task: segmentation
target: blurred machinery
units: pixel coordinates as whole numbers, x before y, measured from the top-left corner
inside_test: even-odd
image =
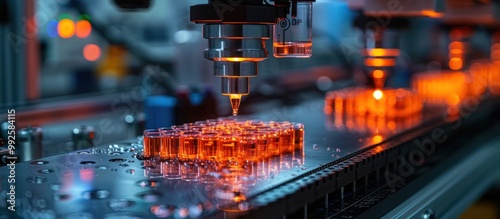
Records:
[[[203,24],[203,37],[208,39],[208,47],[204,53],[205,58],[214,61],[214,75],[221,78],[221,88],[222,94],[229,97],[234,115],[238,114],[242,95],[248,95],[250,88],[250,78],[258,75],[258,63],[267,58],[268,52],[265,47],[265,41],[271,37],[270,26],[274,26],[274,39],[273,48],[275,57],[310,57],[312,44],[312,3],[316,0],[275,0],[273,5],[261,0],[225,1],[219,1],[209,0],[208,4],[191,6],[191,21]]]
[[[7,115],[0,127],[0,164],[0,218],[359,218],[456,218],[479,197],[500,180],[500,139],[498,135],[500,104],[500,24],[497,1],[453,0],[376,0],[321,1],[303,0],[202,0],[192,2],[139,0],[90,1],[76,0],[58,4],[60,19],[48,21],[43,37],[48,51],[34,49],[37,41],[27,37],[27,44],[19,44],[18,57],[10,47],[0,46],[0,65],[1,79],[9,82],[0,88],[1,110],[15,108],[16,139],[14,156],[9,138],[14,117]],[[47,104],[21,103],[37,97],[34,75],[38,71],[50,73],[44,77],[53,90],[62,82],[75,81],[78,93],[99,86],[99,94],[81,99],[48,100]],[[220,79],[222,95],[229,97],[233,115],[238,114],[241,98],[245,96],[250,114],[221,118],[217,102],[199,55],[203,38],[209,42],[202,56],[213,62],[213,74]],[[0,38],[6,30],[21,35],[21,14],[33,15],[33,0],[19,1],[0,1]],[[65,67],[75,74],[50,74],[53,68],[22,63],[36,63],[37,53],[58,53]],[[350,21],[338,26],[336,38],[331,36],[336,13],[333,9],[344,9],[343,18]],[[72,48],[77,50],[81,59],[68,63]],[[271,77],[255,78],[261,68]],[[313,16],[327,27],[312,26]],[[323,65],[334,65],[339,68],[311,68]],[[273,47],[273,58],[268,55],[268,47]],[[21,81],[23,74],[29,76],[26,84]],[[8,182],[15,177],[15,190]],[[250,78],[255,81],[250,94]],[[8,86],[22,85],[15,91]],[[9,206],[16,206],[16,211],[9,211]],[[189,21],[204,25],[198,28]],[[54,38],[49,30],[56,30]],[[46,124],[58,119],[52,126]],[[280,59],[286,57],[306,59]]]

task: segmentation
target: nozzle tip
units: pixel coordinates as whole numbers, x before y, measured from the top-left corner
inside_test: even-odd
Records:
[[[230,97],[230,101],[232,109],[232,113],[234,117],[235,116],[238,114],[238,110],[240,105],[241,99],[241,95],[235,94],[233,94],[228,97]]]

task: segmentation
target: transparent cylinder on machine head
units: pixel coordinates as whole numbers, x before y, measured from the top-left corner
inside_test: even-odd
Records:
[[[277,24],[274,27],[274,35],[273,44],[274,56],[278,58],[292,57],[301,58],[307,58],[312,56],[312,1],[296,2],[296,17],[292,12],[293,3],[291,4],[290,11],[286,18],[279,19]]]

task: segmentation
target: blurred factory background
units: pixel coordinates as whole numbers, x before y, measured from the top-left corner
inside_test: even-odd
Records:
[[[7,110],[16,109],[16,129],[39,127],[43,135],[39,151],[34,154],[34,158],[47,157],[136,138],[141,135],[143,130],[227,116],[231,116],[231,107],[227,97],[220,95],[221,81],[213,76],[213,63],[204,57],[203,52],[207,47],[207,40],[203,38],[202,25],[190,21],[190,5],[206,4],[207,0],[162,0],[142,1],[142,5],[127,6],[127,1],[99,0],[0,0],[0,105],[1,139],[7,139]],[[273,120],[296,117],[292,109],[302,107],[299,114],[323,113],[323,106],[304,104],[312,100],[323,100],[327,92],[355,85],[370,87],[376,86],[371,71],[367,70],[364,49],[367,45],[363,28],[370,16],[386,31],[383,45],[396,44],[399,51],[391,70],[384,75],[386,88],[411,88],[414,74],[422,72],[468,71],[474,62],[500,57],[492,45],[496,43],[499,27],[497,1],[434,1],[433,10],[423,10],[417,2],[401,0],[387,3],[401,10],[362,10],[369,4],[364,1],[317,0],[313,3],[312,48],[313,54],[311,58],[288,59],[276,58],[271,55],[264,61],[259,62],[258,77],[251,78],[250,93],[242,98],[238,116],[245,118],[264,112]],[[461,218],[500,218],[499,183],[495,184],[479,201],[463,214]],[[457,47],[460,55],[452,57],[454,41],[466,42],[467,48]],[[411,13],[410,5],[416,7],[417,14],[401,19],[398,13]],[[266,40],[266,46],[272,54],[273,40]],[[311,108],[322,108],[318,112]]]

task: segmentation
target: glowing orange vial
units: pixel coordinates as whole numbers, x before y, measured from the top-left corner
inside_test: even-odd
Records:
[[[243,134],[239,136],[240,138],[241,153],[240,157],[245,161],[256,161],[260,158],[259,157],[257,153],[257,137],[252,134]]]
[[[261,130],[262,131],[266,133],[268,138],[268,145],[267,149],[269,157],[270,156],[278,156],[280,155],[281,141],[279,130],[271,128],[266,128]]]
[[[200,133],[196,131],[187,131],[189,132],[184,132],[181,137],[180,152],[179,158],[183,160],[195,160],[197,159],[199,155],[200,137]]]
[[[237,135],[229,133],[223,133],[219,135],[218,150],[218,156],[221,161],[237,161],[240,150],[240,143]]]
[[[294,150],[294,132],[293,125],[290,123],[283,123],[285,124],[281,124],[281,130],[280,134],[281,140],[280,138],[281,144],[280,152],[282,153],[286,153],[293,152]]]
[[[143,146],[144,150],[143,153],[144,157],[149,158],[159,156],[161,147],[162,140],[161,137],[161,132],[156,129],[148,129],[144,131],[144,137]]]
[[[180,133],[174,130],[160,130],[162,133],[162,146],[160,152],[160,157],[163,159],[172,159],[177,158],[180,148]]]
[[[216,132],[207,132],[201,134],[200,149],[200,159],[206,161],[216,161],[218,152],[217,148],[218,142],[218,137]]]
[[[300,123],[295,123],[293,127],[294,131],[294,148],[295,150],[303,148],[305,131],[304,130],[304,125]]]

